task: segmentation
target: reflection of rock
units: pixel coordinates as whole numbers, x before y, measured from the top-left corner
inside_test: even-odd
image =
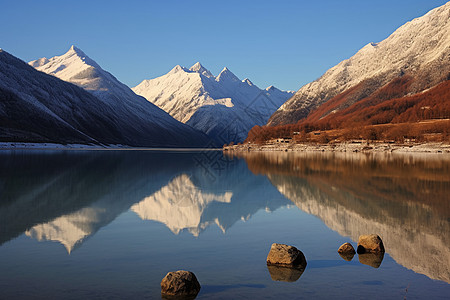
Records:
[[[339,255],[345,260],[347,261],[351,261],[356,253],[353,247],[350,243],[347,242],[340,246],[338,250]]]
[[[358,254],[360,263],[367,265],[368,265],[374,268],[378,268],[381,264],[384,257],[384,252],[379,252],[377,253],[370,253]]]
[[[168,184],[152,195],[147,197],[130,208],[139,215],[143,220],[154,220],[164,223],[173,233],[177,234],[184,229],[188,229],[194,236],[198,236],[200,230],[205,228],[210,224],[207,222],[202,223],[202,214],[206,207],[213,201],[224,203],[231,203],[232,192],[225,192],[220,194],[208,193],[203,191],[195,186],[188,175],[182,174],[174,179]]]
[[[194,273],[188,271],[181,270],[173,272],[170,272],[162,279],[161,284],[161,293],[163,298],[174,299],[178,299],[172,296],[185,298],[188,297],[188,299],[194,299],[199,292],[201,287]]]
[[[275,281],[294,282],[298,280],[303,273],[305,269],[292,268],[273,265],[267,265],[268,270],[270,274],[272,280]]]
[[[267,265],[275,265],[280,266],[297,268],[304,269],[307,263],[304,254],[299,250],[296,247],[282,244],[273,243],[267,257]]]
[[[256,173],[267,174],[272,183],[283,194],[305,212],[315,215],[322,219],[327,226],[343,236],[350,236],[355,242],[360,235],[369,232],[378,232],[383,238],[383,243],[391,257],[401,265],[432,278],[450,282],[450,225],[448,195],[450,161],[444,157],[408,155],[384,155],[380,157],[372,155],[304,153],[279,153],[275,154],[251,153],[244,156],[251,170]]]
[[[357,251],[359,254],[368,253],[384,253],[385,249],[383,243],[381,239],[378,235],[374,234],[369,234],[371,235],[363,235],[359,236],[358,242]]]
[[[347,261],[351,261],[353,258],[355,254],[343,253],[339,253],[339,254],[341,257],[342,258]]]

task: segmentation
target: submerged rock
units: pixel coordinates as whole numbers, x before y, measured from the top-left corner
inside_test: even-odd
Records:
[[[303,273],[304,272],[304,268],[300,269],[274,265],[268,265],[267,267],[270,274],[271,278],[273,281],[294,282],[298,280]]]
[[[381,239],[378,235],[374,234],[369,234],[371,235],[362,235],[360,236],[358,241],[357,252],[358,254],[371,253],[384,253],[385,251],[383,243]]]
[[[270,251],[267,257],[267,265],[272,265],[302,269],[306,268],[307,263],[304,254],[299,250],[296,247],[283,244],[274,243],[271,247]]]
[[[170,299],[175,299],[179,297],[183,297],[183,299],[194,299],[200,291],[200,285],[194,273],[188,271],[181,270],[174,272],[170,272],[162,279],[161,284],[161,293],[163,298]]]
[[[376,253],[369,253],[359,254],[359,259],[360,263],[371,266],[371,267],[375,268],[379,268],[383,260],[384,256],[384,252],[380,252]]]

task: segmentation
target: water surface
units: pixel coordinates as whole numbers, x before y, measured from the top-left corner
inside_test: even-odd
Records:
[[[444,298],[450,295],[450,159],[442,155],[363,155],[282,153],[274,154],[253,153],[239,157],[227,157],[217,152],[91,151],[2,151],[0,155],[0,298],[64,298],[69,299],[92,298],[160,298],[160,281],[168,271],[183,269],[194,271],[202,286],[198,299],[263,298],[424,298]],[[265,259],[273,242],[292,244],[304,252],[308,263],[304,274],[266,268]],[[350,261],[343,260],[336,251],[343,242],[351,242],[355,247],[359,234],[376,233],[382,237],[386,250],[384,257],[355,257]]]

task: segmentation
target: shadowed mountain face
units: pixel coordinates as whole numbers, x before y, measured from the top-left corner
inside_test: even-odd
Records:
[[[377,233],[382,237],[387,252],[399,263],[408,268],[434,279],[450,282],[450,221],[450,208],[449,204],[450,186],[450,158],[441,156],[433,157],[383,155],[379,156],[327,154],[284,153],[272,154],[251,153],[244,155],[249,167],[254,173],[266,175],[277,189],[303,211],[318,216],[330,228],[344,236],[348,236],[356,243],[360,234]]]
[[[102,79],[99,83],[107,82],[114,85],[99,87],[100,91],[85,90],[75,85],[38,71],[10,54],[0,49],[0,141],[7,142],[41,142],[85,144],[121,144],[130,146],[153,147],[198,147],[207,145],[209,141],[206,135],[195,130],[177,121],[160,109],[150,103],[143,98],[136,95],[128,88],[119,82],[110,74],[102,70],[106,79],[90,69],[72,74],[77,78],[73,83],[78,84],[80,79],[92,80],[93,88],[97,87],[98,79]],[[78,57],[72,48],[69,52],[71,58]],[[41,59],[38,64],[46,61]],[[83,67],[88,65],[80,62]]]
[[[247,219],[261,209],[274,210],[289,203],[263,176],[253,176],[242,159],[229,161],[227,171],[212,177],[202,168],[198,167],[198,162],[206,153],[172,153],[133,151],[71,151],[67,152],[22,152],[0,153],[0,245],[24,233],[28,236],[41,241],[49,240],[60,242],[70,253],[100,229],[131,208],[140,218],[164,223],[175,235],[186,230],[196,237],[209,226],[216,225],[224,232],[236,222]],[[256,191],[248,191],[248,186],[254,187]]]

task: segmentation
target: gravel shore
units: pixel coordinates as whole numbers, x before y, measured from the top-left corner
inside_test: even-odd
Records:
[[[305,144],[287,143],[257,144],[247,144],[226,146],[222,149],[225,151],[247,152],[258,151],[305,151],[350,152],[383,152],[387,153],[394,152],[409,153],[413,152],[420,153],[439,153],[450,154],[450,144],[442,143],[430,143],[420,144],[416,143],[406,144],[367,142],[347,142],[328,144]]]

